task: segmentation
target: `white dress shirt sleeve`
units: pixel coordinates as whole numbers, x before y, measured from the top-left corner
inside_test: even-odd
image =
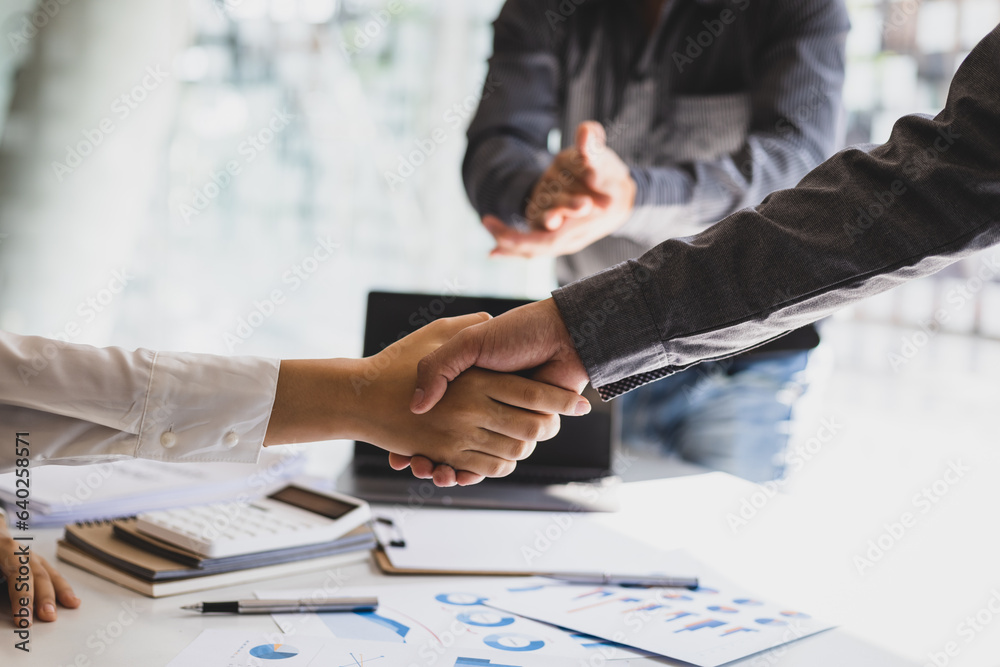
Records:
[[[83,464],[137,458],[177,462],[257,462],[274,401],[279,365],[277,360],[184,353],[160,353],[144,349],[98,348],[0,332],[0,472],[13,468],[18,434],[29,444],[31,463]]]

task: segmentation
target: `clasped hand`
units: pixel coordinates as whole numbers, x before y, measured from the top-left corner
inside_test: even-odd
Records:
[[[519,257],[558,256],[572,254],[617,231],[630,217],[635,202],[636,186],[629,168],[607,144],[605,131],[599,123],[588,121],[578,125],[574,146],[559,153],[535,185],[525,211],[530,232],[520,232],[509,227],[496,217],[487,215],[483,219],[483,225],[494,237],[496,245],[490,256],[515,256]]]

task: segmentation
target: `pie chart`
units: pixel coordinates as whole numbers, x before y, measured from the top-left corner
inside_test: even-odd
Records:
[[[281,660],[291,658],[299,654],[299,649],[286,644],[264,644],[252,648],[249,652],[251,656],[266,660]]]

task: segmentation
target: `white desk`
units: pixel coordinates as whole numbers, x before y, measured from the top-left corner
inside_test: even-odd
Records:
[[[14,649],[14,632],[0,633],[0,665],[37,665],[41,667],[133,666],[154,667],[165,665],[205,628],[276,632],[277,628],[268,616],[201,616],[180,611],[179,606],[207,599],[245,598],[261,587],[307,588],[322,585],[329,574],[311,573],[268,582],[160,599],[148,599],[63,563],[59,565],[84,603],[78,610],[61,610],[57,623],[39,623],[32,627],[30,656]],[[758,487],[721,473],[701,476],[624,484],[622,491],[623,511],[601,518],[620,531],[669,549],[681,544],[752,591],[823,617],[824,602],[809,595],[810,581],[823,573],[809,571],[808,546],[803,550],[801,525],[790,524],[768,536],[758,529],[750,539],[734,534],[723,519],[738,500]],[[853,637],[848,625],[789,645],[785,651],[765,654],[732,664],[744,667],[909,667],[913,665]],[[385,577],[369,563],[340,568],[347,586],[428,579],[413,577]],[[35,550],[54,561],[55,542],[62,530],[36,531]],[[780,515],[789,508],[774,507],[771,514]],[[779,592],[772,588],[779,580],[787,583]],[[0,609],[0,617],[9,618],[9,609]],[[659,525],[662,529],[651,532],[648,528]],[[824,549],[821,541],[811,548]]]

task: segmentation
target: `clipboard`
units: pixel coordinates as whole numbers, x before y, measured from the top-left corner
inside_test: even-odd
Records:
[[[467,571],[408,568],[402,568],[394,566],[383,548],[380,546],[372,551],[375,562],[383,574],[392,575],[413,575],[462,576],[501,576],[520,577],[527,576],[522,572],[511,572],[477,571],[473,570]],[[531,573],[540,575],[541,573]]]
[[[373,553],[376,564],[384,573],[399,575],[530,576],[554,572],[589,572],[612,571],[623,574],[641,574],[664,571],[665,551],[621,533],[609,525],[610,520],[583,512],[527,512],[496,510],[387,507],[373,509],[373,528],[380,545]]]

